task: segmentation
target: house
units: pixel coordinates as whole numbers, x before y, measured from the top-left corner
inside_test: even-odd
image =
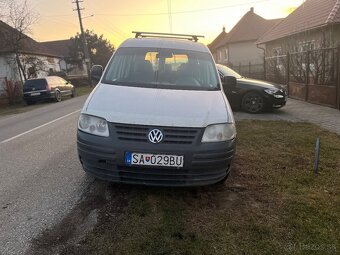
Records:
[[[314,49],[335,47],[339,45],[340,39],[340,0],[307,0],[288,16],[258,39],[257,44],[266,49],[266,57],[281,55],[290,52],[301,52]]]
[[[225,56],[221,56],[223,55],[219,52],[218,54],[216,46],[218,45],[227,38],[228,34],[225,32],[225,28],[223,25],[222,31],[211,43],[207,45],[211,52],[213,56],[213,57],[218,64]]]
[[[58,73],[63,72],[70,78],[82,78],[87,76],[86,66],[81,59],[78,63],[71,63],[70,58],[70,53],[69,49],[73,42],[71,39],[56,41],[45,42],[41,43],[24,34],[5,23],[0,20],[0,104],[5,104],[9,101],[12,101],[20,98],[22,82],[27,79],[34,78],[44,77],[52,73]]]
[[[28,36],[21,33],[4,22],[0,21],[0,79],[6,78],[7,80],[18,81],[29,78],[45,76],[51,71],[56,72],[60,72],[60,67],[59,63],[62,57],[48,49],[38,42]],[[19,46],[17,48],[17,55],[15,45],[16,39],[12,39],[13,37],[20,38]]]
[[[257,47],[256,43],[259,38],[281,20],[281,19],[268,20],[263,18],[255,13],[253,8],[251,8],[221,41],[215,45],[214,49],[217,53],[216,52],[217,56],[214,60],[218,63],[225,64],[231,66],[248,66],[250,62],[253,65],[263,65],[263,50]]]
[[[26,79],[46,76],[51,72],[60,72],[60,64],[61,56],[52,52],[38,42],[26,35],[13,28],[0,20],[0,104],[7,104],[9,101],[14,102],[21,99],[22,83]]]
[[[290,97],[310,102],[329,106],[340,109],[340,85],[339,74],[340,66],[339,62],[340,50],[340,31],[340,0],[307,0],[302,4],[296,10],[258,39],[257,44],[261,47],[265,48],[267,72],[267,78],[273,77],[275,79],[283,77],[288,87]]]
[[[60,62],[60,66],[61,72],[64,72],[69,78],[72,77],[85,77],[87,76],[86,65],[84,61],[80,61],[80,64],[74,63],[71,60],[70,49],[74,43],[75,42],[71,39],[65,39],[67,40],[63,40],[51,41],[41,42],[41,44],[55,54],[62,57],[62,58]],[[78,59],[82,59],[81,55]]]

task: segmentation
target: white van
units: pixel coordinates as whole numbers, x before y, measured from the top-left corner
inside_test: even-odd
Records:
[[[154,185],[159,186],[198,186],[212,184],[225,180],[229,173],[235,149],[236,132],[233,114],[222,87],[214,61],[208,48],[203,44],[196,42],[198,36],[136,32],[136,38],[126,40],[114,53],[104,72],[101,66],[94,66],[91,72],[92,78],[100,81],[88,98],[81,112],[78,124],[77,141],[79,158],[84,170],[97,178],[122,183]],[[230,76],[225,83],[237,83]]]

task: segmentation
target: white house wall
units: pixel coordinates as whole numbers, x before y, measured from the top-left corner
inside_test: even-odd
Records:
[[[44,70],[41,70],[37,72],[37,78],[45,77],[48,76],[50,70],[52,70],[54,72],[59,72],[61,71],[60,66],[59,64],[61,60],[60,58],[43,56],[31,55],[24,55],[26,56],[22,56],[22,58],[29,56],[35,57],[41,61],[42,61],[44,66]],[[28,64],[26,65],[26,69],[27,71],[29,67],[31,67],[32,66]]]
[[[228,50],[227,46],[223,46],[219,48],[218,48],[216,52],[216,56],[215,61],[216,63],[221,64],[228,65],[229,63],[228,57],[229,53],[228,55]]]
[[[4,79],[5,78],[8,80],[20,80],[17,63],[16,63],[14,54],[6,54],[0,56],[0,78]]]
[[[233,66],[244,65],[249,65],[250,61],[252,65],[256,64],[260,64],[263,63],[263,50],[260,49],[256,47],[256,45],[254,41],[250,41],[248,42],[240,42],[232,44],[228,44],[229,62],[233,64]]]

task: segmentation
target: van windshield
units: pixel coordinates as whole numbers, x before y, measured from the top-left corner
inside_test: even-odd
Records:
[[[159,88],[197,90],[219,90],[219,81],[213,61],[209,53],[205,53],[185,50],[173,49],[139,48],[120,48],[114,55],[108,66],[103,78],[102,82],[109,84],[130,86]]]

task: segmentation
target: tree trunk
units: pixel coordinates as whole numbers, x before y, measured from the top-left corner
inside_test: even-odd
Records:
[[[23,85],[24,81],[26,81],[27,79],[27,78],[26,74],[25,69],[22,64],[18,53],[15,53],[15,56],[16,60],[19,70],[19,76],[22,83]],[[23,74],[23,78],[22,76]]]

